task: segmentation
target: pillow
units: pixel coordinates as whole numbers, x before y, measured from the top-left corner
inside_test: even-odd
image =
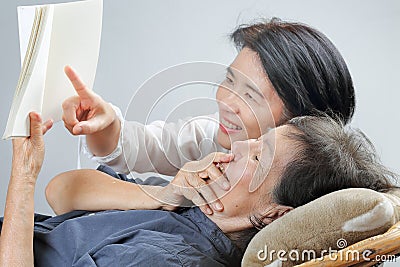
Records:
[[[386,193],[381,193],[368,189],[356,188],[342,190],[328,194],[293,210],[279,219],[273,222],[256,234],[247,247],[242,262],[242,266],[266,266],[270,267],[277,266],[293,266],[321,256],[328,255],[329,251],[334,252],[372,236],[382,234],[398,221],[400,216],[400,189],[394,189]]]

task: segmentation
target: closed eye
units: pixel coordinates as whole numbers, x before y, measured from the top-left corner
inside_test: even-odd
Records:
[[[253,99],[253,97],[248,93],[244,94],[250,99]]]
[[[225,79],[229,84],[233,84],[233,80],[229,77],[227,75]]]

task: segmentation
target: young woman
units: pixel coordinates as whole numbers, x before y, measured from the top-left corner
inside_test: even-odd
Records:
[[[119,109],[106,102],[99,96],[89,90],[69,66],[65,71],[79,95],[65,101],[63,106],[65,127],[74,135],[85,135],[88,153],[101,164],[105,164],[120,173],[139,172],[155,172],[167,175],[176,175],[186,162],[196,160],[202,155],[207,155],[216,149],[212,146],[204,146],[200,143],[205,139],[213,140],[219,152],[227,152],[234,141],[246,140],[259,137],[269,129],[277,126],[296,116],[313,114],[317,111],[325,112],[347,123],[354,113],[355,100],[354,91],[351,77],[343,58],[328,38],[318,31],[304,24],[284,22],[277,19],[268,22],[240,27],[232,33],[231,37],[240,52],[227,69],[226,77],[219,87],[216,96],[219,108],[219,124],[207,119],[201,118],[169,124],[159,121],[146,125],[124,120]],[[191,169],[186,173],[189,186],[203,183],[202,179],[212,178],[223,190],[229,190],[230,186],[229,181],[223,177],[221,172],[213,163],[205,169],[199,165],[191,164]],[[197,198],[202,198],[207,203],[215,199],[215,192],[209,192],[204,196],[192,195]],[[214,163],[231,161],[230,155],[213,159]],[[206,206],[218,211],[223,210],[223,205],[217,200],[213,206]],[[50,186],[46,193],[53,199],[51,189],[57,186]]]
[[[34,215],[33,203],[35,183],[44,158],[44,147],[40,117],[31,113],[31,137],[13,139],[13,160],[3,223],[0,222],[1,231],[0,242],[0,266],[40,266],[158,266],[161,262],[166,266],[240,266],[241,256],[249,241],[256,232],[293,209],[330,192],[351,187],[363,187],[381,191],[394,187],[387,178],[393,175],[377,161],[372,145],[361,132],[345,130],[330,118],[303,117],[290,120],[288,124],[273,129],[259,139],[234,142],[232,149],[235,160],[226,167],[226,176],[235,186],[226,194],[220,190],[225,208],[223,212],[207,215],[197,208],[181,209],[174,212],[159,210],[142,210],[150,201],[155,205],[151,208],[168,208],[164,201],[149,199],[145,202],[132,196],[132,207],[136,210],[120,211],[108,211],[95,213],[80,211],[53,217]],[[161,198],[175,195],[168,191],[172,184],[165,187],[153,187]],[[101,179],[111,187],[121,181],[105,174]],[[100,200],[107,197],[107,188],[93,190]],[[252,191],[248,190],[254,180],[262,182]],[[274,138],[277,149],[273,152],[263,147],[270,147]],[[111,175],[118,177],[114,172],[110,171]]]

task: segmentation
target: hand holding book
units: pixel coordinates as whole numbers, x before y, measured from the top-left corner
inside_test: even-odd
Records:
[[[21,71],[3,138],[23,136],[29,136],[29,112],[35,111],[41,114],[43,120],[53,119],[55,122],[61,120],[62,110],[62,104],[64,100],[76,94],[63,71],[64,66],[70,64],[79,70],[80,74],[89,86],[93,87],[100,46],[100,40],[102,24],[102,0],[87,0],[68,3],[18,7],[18,14],[21,62]]]

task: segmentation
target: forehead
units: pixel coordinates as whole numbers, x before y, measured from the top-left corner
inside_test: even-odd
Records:
[[[279,136],[279,139],[287,136],[285,135],[295,129],[289,125],[283,125],[273,128],[271,128],[264,134],[259,138],[264,142],[266,142],[272,138],[278,138]]]
[[[265,184],[266,186],[270,185],[272,187],[271,182],[275,183],[277,176],[290,161],[291,157],[291,143],[290,139],[286,137],[286,133],[290,132],[292,127],[285,125],[276,128],[272,128],[265,134],[260,137],[262,143],[260,151],[259,163],[250,186],[251,191],[259,186],[263,184],[265,179],[273,179]],[[272,171],[273,175],[271,177],[270,175]]]
[[[270,130],[259,138],[262,140],[261,159],[262,162],[269,159],[269,163],[270,165],[277,161],[282,161],[281,158],[288,158],[290,150],[291,144],[291,140],[286,136],[290,131],[294,130],[293,127],[287,125],[283,125],[278,127],[270,129]],[[273,157],[273,161],[271,161],[271,157]]]
[[[231,63],[230,67],[233,73],[242,79],[246,79],[258,85],[265,80],[266,76],[259,58],[256,52],[255,52],[250,49],[245,47],[240,52],[236,57],[234,61]]]

